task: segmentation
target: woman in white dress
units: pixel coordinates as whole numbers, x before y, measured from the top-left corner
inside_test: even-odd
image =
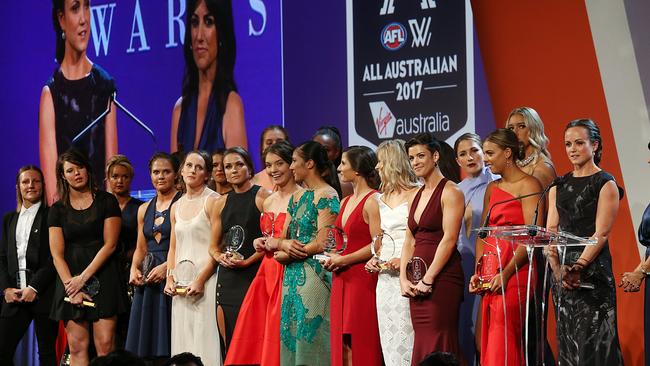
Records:
[[[218,197],[217,193],[209,189],[206,185],[211,173],[212,165],[211,157],[204,151],[192,151],[186,156],[181,168],[181,175],[187,192],[172,206],[170,215],[172,227],[167,263],[168,269],[165,293],[173,297],[172,305],[171,350],[172,355],[184,352],[190,352],[200,357],[205,365],[222,365],[219,334],[217,326],[215,304],[216,289],[215,262],[208,253],[211,237],[211,224],[215,214],[212,209]],[[175,269],[182,260],[190,260],[194,265],[196,277],[185,289],[177,289],[178,273]]]
[[[379,331],[383,356],[386,366],[410,366],[414,337],[409,308],[409,299],[401,296],[399,274],[401,252],[407,227],[408,207],[408,202],[417,191],[420,185],[416,176],[410,165],[403,140],[397,139],[381,143],[377,150],[378,163],[376,167],[381,179],[380,190],[382,194],[379,201],[381,228],[385,234],[378,260],[375,256],[366,263],[366,268],[369,272],[380,271],[376,292]],[[378,263],[382,263],[383,270]]]

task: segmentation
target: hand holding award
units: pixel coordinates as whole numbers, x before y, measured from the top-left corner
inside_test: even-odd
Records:
[[[226,253],[231,260],[243,260],[244,256],[238,252],[241,248],[244,242],[245,236],[245,232],[242,226],[238,225],[235,225],[228,230],[224,238],[224,242],[226,249]]]
[[[322,240],[324,248],[324,252],[314,255],[313,258],[317,260],[322,264],[328,261],[330,254],[339,254],[343,252],[347,245],[347,236],[341,228],[334,225],[328,225],[318,230],[317,235],[317,239]]]

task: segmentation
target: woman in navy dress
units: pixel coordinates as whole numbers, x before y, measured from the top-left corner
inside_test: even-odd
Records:
[[[129,322],[126,349],[144,358],[155,359],[154,363],[159,363],[171,355],[170,344],[171,298],[164,294],[164,289],[167,267],[166,263],[171,232],[171,222],[169,216],[171,206],[181,196],[175,187],[179,162],[166,153],[156,153],[149,162],[149,169],[152,183],[156,191],[156,196],[150,201],[142,205],[138,211],[138,240],[131,267],[129,283],[136,286]],[[143,273],[143,264],[147,255],[154,260],[147,259],[148,273]]]
[[[236,49],[231,2],[218,0],[188,0],[185,27],[184,56],[186,68],[182,90],[182,95],[175,104],[172,116],[170,148],[172,152],[198,149],[213,152],[218,148],[238,146],[247,147],[247,141],[242,100],[238,94],[234,78],[235,53]]]

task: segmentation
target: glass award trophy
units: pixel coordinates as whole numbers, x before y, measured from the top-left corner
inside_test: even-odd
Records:
[[[374,237],[371,246],[371,252],[373,256],[377,261],[377,264],[381,271],[385,271],[388,270],[388,261],[394,256],[395,250],[395,242],[391,235],[383,231],[382,233]],[[383,256],[385,259],[380,258]]]
[[[324,252],[315,255],[312,257],[322,263],[324,263],[329,258],[328,254],[339,254],[343,252],[347,245],[347,236],[342,228],[333,225],[328,225],[318,230],[317,234],[317,238],[323,240],[324,248]]]
[[[478,287],[479,291],[485,291],[490,289],[492,279],[500,272],[499,259],[496,253],[490,252],[485,252],[478,261],[476,267],[476,273],[478,277],[479,281]]]
[[[100,288],[100,282],[95,276],[91,276],[86,282],[81,291],[90,297],[94,299],[98,295]],[[91,307],[95,309],[96,305],[94,301],[90,301],[84,300],[81,305],[85,307]],[[70,297],[65,296],[63,301],[70,302]]]
[[[228,230],[224,238],[225,248],[226,246],[226,253],[231,259],[236,260],[243,260],[244,256],[238,252],[241,248],[244,242],[245,234],[243,227],[239,225],[235,225]]]
[[[406,272],[407,278],[411,283],[416,284],[423,279],[424,275],[425,275],[428,268],[426,262],[420,257],[415,256],[411,258],[407,264],[406,268]]]
[[[185,294],[190,284],[194,281],[197,276],[196,267],[194,263],[190,260],[186,259],[179,262],[176,266],[173,274],[176,294]]]
[[[155,266],[155,259],[154,255],[150,252],[147,252],[142,262],[142,266],[141,271],[143,277],[143,281],[146,285],[147,281],[147,278]]]

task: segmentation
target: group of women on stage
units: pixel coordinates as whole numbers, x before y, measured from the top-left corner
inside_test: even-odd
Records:
[[[62,154],[56,163],[58,200],[48,211],[49,241],[31,243],[40,256],[22,263],[23,218],[34,204],[45,206],[43,177],[37,167],[22,168],[17,178],[18,211],[6,216],[0,266],[4,297],[2,311],[20,311],[25,320],[42,319],[36,333],[43,345],[41,356],[46,363],[55,325],[28,303],[46,304],[48,318],[64,321],[72,365],[88,364],[90,342],[99,356],[108,353],[118,345],[158,364],[174,354],[188,351],[200,356],[206,365],[418,364],[440,353],[451,353],[460,364],[523,365],[526,357],[526,298],[534,296],[528,282],[543,284],[537,273],[543,261],[528,262],[527,248],[508,241],[476,237],[475,230],[487,219],[487,227],[532,224],[537,205],[541,206],[538,225],[596,239],[595,246],[567,248],[565,259],[554,249],[544,250],[552,271],[550,285],[556,307],[559,360],[562,364],[623,364],[616,329],[616,299],[607,238],[615,218],[621,193],[612,176],[599,169],[603,143],[596,123],[585,119],[571,121],[565,129],[564,144],[574,170],[555,182],[541,121],[532,108],[519,108],[509,118],[505,128],[498,129],[484,138],[468,133],[456,139],[451,157],[433,135],[421,134],[407,141],[385,140],[375,151],[362,145],[344,148],[335,167],[325,146],[313,140],[293,148],[285,131],[262,152],[268,189],[253,183],[256,176],[250,154],[242,147],[217,150],[212,156],[198,149],[184,155],[181,162],[167,153],[155,153],[148,165],[156,196],[145,204],[128,197],[134,170],[126,157],[117,155],[108,160],[105,171],[111,195],[97,188],[90,161],[75,149]],[[0,316],[0,350],[11,356],[25,324],[8,333],[4,329],[18,320]],[[476,263],[492,255],[502,267],[487,281]],[[455,161],[465,177],[459,184],[449,180],[441,169],[445,160]],[[119,337],[119,319],[128,313],[125,336]],[[318,257],[338,234],[341,238],[323,259]],[[49,270],[59,275],[54,282],[36,274]],[[547,203],[537,194],[552,182]],[[351,186],[350,195],[341,194],[341,182]],[[127,296],[127,272],[133,299]],[[28,270],[24,278],[13,268]],[[633,281],[632,272],[623,279]]]

